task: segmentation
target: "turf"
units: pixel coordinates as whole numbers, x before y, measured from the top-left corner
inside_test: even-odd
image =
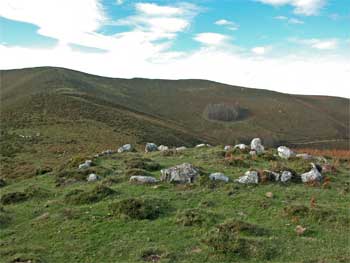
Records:
[[[57,175],[66,169],[70,171],[77,168],[61,165],[46,173],[20,179],[7,178],[5,186],[1,188],[1,197],[14,193],[24,193],[26,198],[3,204],[0,211],[1,229],[0,262],[6,262],[30,260],[37,262],[233,262],[348,262],[350,258],[349,248],[350,220],[348,211],[349,197],[349,160],[328,160],[337,165],[336,170],[325,174],[328,183],[318,185],[263,183],[256,186],[239,185],[233,181],[249,168],[225,161],[221,146],[211,148],[190,149],[169,157],[160,153],[136,153],[115,154],[94,159],[95,172],[101,171],[101,180],[91,183],[81,180],[73,180],[57,186]],[[160,169],[185,162],[191,163],[200,169],[203,177],[212,172],[224,172],[231,180],[228,184],[220,183],[208,184],[199,179],[192,185],[178,185],[163,183],[152,185],[129,184],[127,172],[130,166],[144,167],[144,163],[155,164],[146,172],[160,178]],[[249,167],[256,169],[286,167],[293,169],[303,167],[301,161],[269,160],[264,157],[249,158],[246,153],[235,153],[234,157],[243,159]],[[294,229],[299,225],[307,229],[301,236]],[[273,197],[267,197],[266,192],[273,192]]]

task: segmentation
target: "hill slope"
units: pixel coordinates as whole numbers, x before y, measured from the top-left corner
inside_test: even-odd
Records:
[[[348,141],[349,127],[349,100],[335,97],[290,95],[264,90],[250,89],[201,80],[178,80],[118,79],[100,77],[62,68],[43,67],[39,68],[0,71],[1,77],[1,118],[2,132],[7,133],[2,137],[1,148],[7,150],[6,157],[16,152],[28,152],[39,163],[29,164],[36,166],[56,161],[60,158],[66,158],[78,153],[88,153],[100,151],[109,148],[116,149],[120,144],[127,143],[141,144],[149,141],[169,145],[192,145],[201,141],[217,144],[223,144],[239,142],[247,142],[253,137],[259,136],[264,139],[266,145],[283,144],[295,145],[321,141],[323,146],[329,142],[337,147],[349,147],[343,143]],[[221,104],[238,105],[247,113],[244,118],[233,122],[224,122],[208,120],[205,115],[205,109],[210,104]],[[10,137],[14,134],[23,135],[31,139],[19,141],[18,137]],[[27,155],[22,155],[21,161],[27,163]]]

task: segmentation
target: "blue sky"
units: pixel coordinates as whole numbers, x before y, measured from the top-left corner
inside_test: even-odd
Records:
[[[111,77],[188,78],[203,78],[236,85],[269,89],[292,93],[336,95],[350,97],[347,90],[350,84],[350,0],[206,0],[178,1],[159,0],[147,1],[117,0],[3,0],[0,3],[0,22],[1,26],[0,45],[0,68],[4,69],[37,66],[60,66]]]

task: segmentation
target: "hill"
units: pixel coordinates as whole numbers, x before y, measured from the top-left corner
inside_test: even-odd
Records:
[[[261,137],[266,145],[286,144],[290,146],[314,147],[348,148],[349,128],[349,99],[320,96],[305,96],[285,94],[271,91],[232,86],[204,80],[160,80],[138,79],[115,79],[96,76],[61,68],[44,67],[1,71],[1,124],[2,128],[1,151],[5,157],[14,154],[25,170],[31,170],[39,166],[50,165],[79,153],[99,152],[106,149],[115,149],[126,142],[140,145],[150,141],[160,144],[179,146],[184,145],[189,146],[201,142],[216,144],[231,144],[237,142],[247,142],[254,137]],[[237,106],[242,114],[237,120],[229,121],[211,120],[205,113],[209,105],[222,105]],[[8,171],[12,169],[13,165],[9,164]]]

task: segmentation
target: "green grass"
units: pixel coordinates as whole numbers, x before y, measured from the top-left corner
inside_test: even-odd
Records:
[[[8,184],[1,189],[1,196],[11,193],[26,193],[26,200],[2,205],[0,212],[1,228],[0,262],[10,262],[16,258],[36,260],[40,262],[144,262],[155,258],[159,262],[345,262],[350,261],[349,238],[350,232],[348,206],[349,202],[348,179],[349,165],[343,162],[339,164],[338,172],[325,175],[330,178],[329,187],[309,186],[298,183],[283,185],[276,183],[269,183],[252,186],[237,185],[233,180],[243,174],[248,168],[226,164],[220,147],[204,149],[190,149],[176,156],[163,156],[160,152],[144,154],[139,153],[116,154],[96,159],[94,169],[102,172],[102,180],[95,183],[79,181],[57,187],[56,175],[66,168],[59,165],[51,172],[24,179],[8,180]],[[160,178],[160,168],[188,162],[200,167],[204,174],[212,172],[223,172],[232,179],[228,184],[201,184],[199,180],[192,185],[176,185],[165,183],[154,185],[139,185],[129,183],[126,174],[130,166],[145,165],[140,161],[159,164],[158,169],[153,168],[146,172]],[[297,161],[268,161],[263,158],[250,159],[244,154],[239,154],[253,168],[258,169],[282,166],[296,167],[301,164]],[[303,235],[299,236],[294,232],[297,225],[301,225],[307,229]],[[266,198],[266,192],[273,192],[273,198]],[[315,206],[310,203],[312,197],[315,201]],[[68,170],[73,169],[67,165]]]

